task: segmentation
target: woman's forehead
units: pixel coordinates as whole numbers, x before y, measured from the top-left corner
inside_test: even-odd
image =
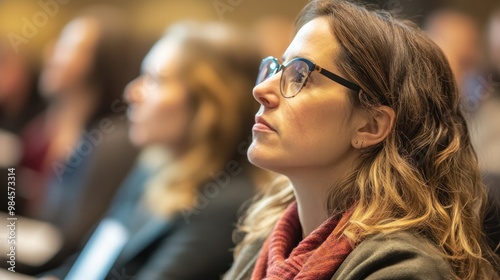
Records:
[[[180,54],[180,46],[178,41],[164,38],[154,45],[150,51],[145,58],[142,64],[142,72],[154,73],[159,74],[166,72],[170,72],[172,68],[178,65]]]
[[[283,56],[284,61],[288,61],[296,57],[303,57],[311,60],[325,68],[329,67],[331,68],[335,66],[332,59],[337,52],[338,48],[338,44],[336,39],[333,35],[328,19],[324,17],[319,17],[310,21],[300,28],[289,46]]]

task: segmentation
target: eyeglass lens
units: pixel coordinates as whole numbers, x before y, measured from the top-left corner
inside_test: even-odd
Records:
[[[280,66],[278,62],[275,59],[269,58],[262,60],[257,79],[256,84],[257,85],[269,78],[277,72]]]
[[[283,70],[280,85],[282,94],[286,97],[290,97],[296,95],[302,88],[306,82],[309,74],[309,66],[305,62],[300,60],[296,60],[287,65]],[[256,83],[257,85],[261,83],[272,76],[278,71],[280,66],[278,62],[275,59],[269,58],[263,60],[261,64],[258,76]]]
[[[300,60],[296,60],[289,64],[283,71],[281,79],[281,89],[283,96],[287,97],[291,97],[297,94],[302,88],[306,82],[309,74],[309,66],[305,62]]]

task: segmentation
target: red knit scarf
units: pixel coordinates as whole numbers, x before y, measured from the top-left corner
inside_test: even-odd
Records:
[[[351,212],[347,213],[340,217],[339,216],[330,218],[308,236],[302,240],[302,230],[298,215],[297,203],[293,203],[287,209],[276,225],[274,230],[265,242],[258,259],[252,275],[252,280],[259,280],[263,279],[267,280],[312,279],[318,280],[323,279],[330,279],[338,268],[353,249],[348,240],[344,235],[338,234],[333,234],[333,230],[337,227],[341,227],[345,225],[349,219]]]

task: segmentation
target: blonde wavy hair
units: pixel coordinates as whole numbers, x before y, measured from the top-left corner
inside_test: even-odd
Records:
[[[190,211],[196,206],[199,192],[203,184],[210,180],[218,172],[222,171],[231,160],[236,160],[249,176],[257,176],[259,170],[246,163],[246,149],[250,142],[251,127],[254,122],[254,113],[259,109],[251,93],[256,78],[259,60],[259,55],[250,38],[238,29],[224,24],[212,23],[180,22],[172,26],[166,31],[164,38],[172,39],[180,44],[182,58],[178,76],[187,88],[190,103],[193,113],[185,146],[185,151],[179,158],[164,160],[159,170],[147,184],[145,198],[145,202],[154,213],[162,216],[169,217],[181,211]]]
[[[372,234],[411,230],[420,233],[436,244],[453,269],[457,279],[491,279],[500,265],[498,259],[487,245],[482,229],[482,218],[484,214],[486,195],[481,179],[476,156],[470,141],[466,123],[460,109],[461,103],[460,96],[448,62],[438,47],[410,22],[397,19],[387,12],[374,10],[348,1],[326,0],[315,0],[308,4],[301,13],[296,22],[297,29],[315,18],[324,17],[329,20],[331,29],[340,46],[340,53],[332,59],[345,77],[361,86],[362,90],[350,100],[354,108],[371,109],[383,105],[391,107],[396,113],[395,126],[385,141],[378,145],[363,149],[359,164],[337,185],[333,186],[324,204],[330,215],[341,213],[354,206],[353,214],[347,226],[335,231],[342,231],[355,245]],[[292,187],[285,177],[277,180],[259,196],[249,209],[239,229],[247,235],[236,251],[236,255],[244,246],[267,237],[285,208],[295,200]]]

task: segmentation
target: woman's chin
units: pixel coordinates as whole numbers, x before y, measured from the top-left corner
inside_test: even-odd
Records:
[[[136,127],[135,129],[132,125],[129,130],[129,139],[131,143],[135,146],[140,148],[148,145],[149,144],[147,140],[140,132]]]
[[[256,150],[252,149],[252,145],[248,150],[247,154],[249,162],[255,166],[264,169],[271,171],[274,171],[274,166],[273,161],[270,155],[266,154],[261,151]]]

